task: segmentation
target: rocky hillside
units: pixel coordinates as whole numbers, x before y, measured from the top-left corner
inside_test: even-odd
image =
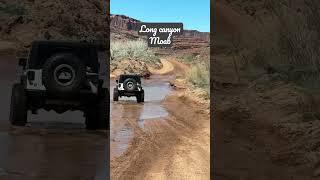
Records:
[[[139,37],[137,31],[139,30],[138,23],[142,21],[140,21],[136,19],[131,18],[127,16],[121,15],[111,15],[110,21],[111,38],[114,40],[122,40],[131,39],[146,38],[144,37]],[[210,34],[206,32],[200,32],[196,30],[184,30],[184,32],[181,36],[174,38],[175,43],[172,49],[177,50],[193,49],[196,48],[208,47],[209,45],[210,38]]]
[[[120,30],[125,31],[135,31],[135,32],[139,30],[139,28],[137,24],[142,21],[123,15],[111,15],[111,23],[110,21],[111,28],[111,32],[114,33],[115,33]],[[200,32],[196,30],[184,30],[184,32],[183,37],[196,39],[200,39],[205,41],[209,41],[210,40],[209,33],[205,32]],[[130,33],[134,33],[134,34],[136,33],[132,32]]]
[[[0,49],[4,46],[15,46],[15,49],[21,49],[21,47],[28,47],[32,41],[44,39],[49,40],[69,39],[78,40],[85,40],[102,39],[106,40],[109,36],[109,26],[111,31],[111,39],[116,40],[146,38],[144,37],[139,37],[137,33],[137,23],[141,21],[122,15],[111,15],[110,19],[105,9],[109,9],[109,4],[99,0],[53,0],[49,1],[41,0],[0,0]],[[175,43],[173,49],[181,50],[208,47],[209,45],[209,33],[201,32],[193,30],[185,30],[183,35],[175,38]]]
[[[44,0],[18,0],[14,1],[10,0],[0,0],[0,34],[1,42],[14,42],[19,46],[29,46],[31,41],[41,39],[71,39],[80,40],[107,39],[109,35],[108,29],[109,25],[109,18],[106,11],[110,5],[99,0],[52,0],[48,1]]]

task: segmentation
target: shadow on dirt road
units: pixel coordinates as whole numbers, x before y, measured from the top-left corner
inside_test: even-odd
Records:
[[[27,127],[11,127],[9,123],[9,115],[11,88],[17,77],[19,71],[15,57],[0,55],[0,80],[1,90],[0,94],[1,104],[0,113],[1,117],[0,122],[0,179],[58,179],[62,180],[77,179],[88,179],[103,180],[107,179],[109,168],[107,166],[109,159],[109,132],[87,132],[84,128],[82,113],[78,112],[69,112],[59,115],[54,112],[48,112],[42,111],[37,115],[29,115],[29,123]]]

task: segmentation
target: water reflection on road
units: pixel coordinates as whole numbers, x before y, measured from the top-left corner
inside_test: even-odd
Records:
[[[135,134],[137,129],[144,131],[146,130],[146,124],[148,124],[148,121],[159,121],[159,117],[160,118],[168,116],[168,113],[165,108],[162,107],[161,103],[168,94],[170,93],[171,89],[169,85],[169,80],[173,78],[169,76],[152,76],[151,78],[146,80],[142,80],[143,87],[145,92],[145,103],[137,103],[135,97],[121,97],[118,102],[111,102],[111,134],[110,132],[111,139],[111,147],[110,151],[111,155],[111,159],[119,156],[127,150],[128,146]],[[113,89],[115,86],[115,82],[111,82],[111,100],[113,96]]]

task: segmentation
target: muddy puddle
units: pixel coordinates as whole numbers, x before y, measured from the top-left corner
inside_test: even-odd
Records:
[[[121,98],[119,102],[115,103],[111,102],[111,128],[110,132],[92,132],[84,130],[84,118],[82,112],[68,112],[60,115],[54,112],[39,111],[39,115],[29,115],[29,122],[26,127],[12,128],[9,123],[9,114],[11,90],[12,85],[17,80],[18,62],[12,57],[0,57],[0,134],[0,179],[58,179],[62,180],[77,179],[86,179],[105,180],[108,176],[108,171],[109,153],[113,157],[119,156],[126,151],[138,129],[144,131],[155,122],[160,122],[169,114],[161,105],[161,101],[171,92],[168,81],[171,77],[154,77],[148,80],[142,81],[146,92],[144,104],[137,104],[135,98]]]
[[[8,178],[35,179],[43,177],[47,177],[50,179],[80,179],[84,177],[90,179],[102,179],[107,176],[107,158],[108,154],[107,139],[101,135],[76,132],[69,132],[64,134],[60,132],[49,133],[43,130],[35,131],[31,132],[25,129],[16,129],[8,133],[1,133],[0,136],[1,149],[0,154],[0,165],[1,169],[0,178]]]
[[[113,89],[115,85],[115,82],[111,82],[111,114],[111,131],[110,135],[111,141],[110,147],[111,159],[119,156],[124,153],[127,149],[129,145],[137,130],[142,131],[148,131],[153,124],[163,123],[163,118],[167,117],[168,113],[164,107],[160,104],[171,91],[169,80],[173,77],[167,76],[152,76],[151,78],[146,80],[142,80],[142,84],[144,88],[145,92],[145,102],[137,104],[135,97],[121,97],[118,102],[112,102],[113,93]]]
[[[63,179],[86,179],[103,180],[107,179],[109,172],[108,163],[109,165],[109,132],[93,132],[85,130],[80,113],[75,113],[79,116],[66,116],[67,120],[63,121],[63,116],[57,115],[55,116],[49,112],[40,112],[38,116],[32,117],[32,121],[25,127],[12,127],[1,129],[0,136],[0,179]],[[48,116],[51,121],[46,122],[43,118]],[[56,116],[57,120],[54,120]]]

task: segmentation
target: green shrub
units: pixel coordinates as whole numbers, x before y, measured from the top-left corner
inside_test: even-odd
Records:
[[[248,70],[252,69],[279,73],[286,76],[288,80],[304,87],[311,88],[320,88],[320,50],[319,52],[320,41],[318,37],[320,37],[320,11],[317,10],[320,8],[320,1],[316,0],[305,0],[300,3],[296,1],[289,2],[289,0],[267,0],[267,11],[272,15],[272,19],[264,18],[263,21],[256,21],[253,28],[248,28],[248,30],[232,39],[234,48],[233,53],[241,67],[240,68]]]
[[[186,55],[188,56],[183,56],[179,58],[182,62],[189,63],[193,63],[195,61],[195,57],[191,55]]]
[[[136,40],[138,41],[128,41],[124,42],[120,41],[113,42],[112,41],[110,50],[111,52],[111,61],[120,61],[124,59],[132,59],[144,61],[144,62],[149,63],[159,62],[159,58],[157,58],[153,52],[149,49],[146,42],[141,40]]]
[[[201,88],[205,90],[209,93],[210,79],[210,73],[209,71],[210,69],[208,64],[199,64],[195,65],[187,72],[186,77],[187,81],[194,85],[196,87],[197,87]]]

